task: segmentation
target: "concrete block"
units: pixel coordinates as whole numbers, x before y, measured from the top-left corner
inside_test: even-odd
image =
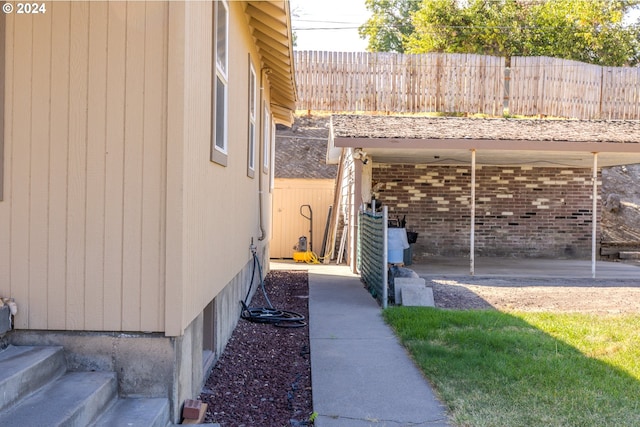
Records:
[[[404,286],[402,289],[402,305],[407,306],[424,306],[433,307],[435,306],[432,288],[427,287],[423,286],[417,286]]]
[[[396,277],[394,280],[394,290],[395,304],[398,305],[404,304],[402,302],[402,290],[404,286],[416,286],[425,287],[425,279],[418,277]]]
[[[619,257],[620,259],[633,260],[640,260],[640,252],[630,251],[620,251],[619,253]]]
[[[11,317],[10,308],[7,304],[0,307],[0,336],[11,330]]]

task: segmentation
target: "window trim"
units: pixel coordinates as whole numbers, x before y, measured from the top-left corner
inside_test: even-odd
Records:
[[[256,160],[256,149],[257,111],[258,106],[257,91],[257,75],[249,54],[248,92],[248,118],[247,141],[247,175],[251,178],[255,178]]]
[[[214,23],[212,33],[212,71],[211,135],[210,160],[223,166],[227,166],[228,162],[228,123],[229,111],[228,107],[229,87],[228,78],[229,72],[228,68],[229,64],[229,9],[226,0],[214,1],[213,13],[214,15],[212,22]],[[225,12],[225,40],[223,65],[218,59],[218,21],[221,10]],[[222,147],[218,145],[219,141],[218,134],[219,130],[218,115],[218,82],[220,81],[224,87],[224,96],[222,100],[223,107],[222,116]]]

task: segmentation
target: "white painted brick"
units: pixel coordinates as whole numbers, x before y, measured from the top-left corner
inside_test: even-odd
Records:
[[[511,194],[499,194],[495,197],[500,198],[513,198],[513,195]]]
[[[477,201],[491,201],[491,198],[487,197],[481,197],[477,199],[479,200]]]
[[[455,170],[457,171],[455,172],[460,173],[466,173],[470,171],[468,169],[460,168]]]
[[[538,198],[537,201],[542,202],[548,202],[551,200],[547,198]]]
[[[437,211],[444,212],[446,212],[450,210],[449,208],[445,207],[439,207],[438,206]]]
[[[513,214],[513,212],[501,212],[501,215],[504,216],[512,216]]]
[[[446,185],[443,183],[433,183],[432,186],[435,187],[443,187]]]
[[[513,174],[514,172],[514,170],[510,169],[505,169],[501,171],[503,172],[501,173],[509,174]]]
[[[445,176],[442,178],[449,180],[455,180],[458,178],[455,176]]]
[[[404,203],[401,203],[397,204],[397,207],[400,208],[408,208],[409,206],[409,204]]]
[[[540,205],[536,207],[539,209],[547,209],[551,208],[547,205]]]
[[[402,188],[405,190],[412,190],[416,188],[413,186],[403,186]]]
[[[445,198],[443,197],[437,196],[433,196],[432,199],[433,200],[437,201],[438,200],[445,200]]]
[[[427,167],[427,165],[420,164],[416,164],[415,167],[415,169],[426,169]]]
[[[446,205],[450,203],[449,201],[443,200],[439,200],[435,203],[442,205]]]
[[[562,169],[561,174],[566,175],[571,175],[575,172],[572,170],[563,170]]]
[[[528,179],[527,177],[517,176],[513,179],[516,181],[527,181]]]
[[[421,200],[421,197],[410,197],[411,202],[412,201],[416,201]]]
[[[538,184],[527,184],[526,183],[525,188],[538,188]]]
[[[397,200],[397,197],[395,196],[385,196],[384,199],[387,200]]]
[[[533,167],[531,166],[522,166],[520,169],[523,171],[529,171],[533,170]]]
[[[453,186],[449,188],[451,189],[449,190],[454,191],[461,191],[462,189],[462,187]]]
[[[418,184],[422,183],[426,183],[427,182],[426,179],[416,179],[415,178],[414,183]]]

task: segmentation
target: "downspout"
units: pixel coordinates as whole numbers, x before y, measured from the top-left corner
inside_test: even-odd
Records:
[[[258,158],[259,167],[258,170],[258,180],[259,186],[258,190],[259,210],[259,230],[260,234],[258,237],[258,241],[263,241],[266,237],[266,233],[264,229],[263,197],[263,173],[264,161],[262,161]],[[263,68],[260,74],[260,93],[258,109],[262,111],[262,106],[264,99],[264,86],[265,76],[269,73],[269,69]],[[263,121],[266,117],[261,117],[260,126],[262,138],[258,143],[260,147],[259,154],[263,149],[263,144],[265,136],[264,131],[265,127]]]

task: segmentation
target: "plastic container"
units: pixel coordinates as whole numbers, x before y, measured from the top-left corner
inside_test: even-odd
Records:
[[[407,238],[406,229],[402,228],[388,228],[387,232],[388,242],[387,246],[388,252],[388,263],[396,264],[403,263],[404,259],[404,250],[410,247]]]

